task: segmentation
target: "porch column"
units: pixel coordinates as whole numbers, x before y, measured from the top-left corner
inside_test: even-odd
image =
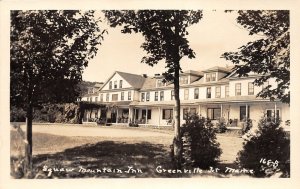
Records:
[[[199,105],[198,110],[199,117],[201,114],[201,105]]]
[[[118,123],[118,118],[119,118],[118,114],[118,110],[119,110],[117,106],[116,109],[116,123]]]
[[[89,113],[89,112],[86,108],[85,112],[86,110],[86,123],[88,121]]]
[[[131,108],[129,106],[128,111],[128,124],[129,124],[132,117],[131,116]]]
[[[134,110],[134,124],[136,121],[136,107]]]
[[[223,116],[223,105],[221,103],[221,117],[220,118],[224,117]]]
[[[158,124],[158,126],[160,126],[161,112],[161,107],[158,107],[159,111]]]
[[[146,119],[145,124],[147,124],[148,120],[147,121],[148,117],[148,108],[146,106]]]

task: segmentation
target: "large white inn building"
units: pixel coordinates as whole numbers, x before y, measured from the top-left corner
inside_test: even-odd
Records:
[[[182,124],[187,112],[198,114],[216,121],[223,118],[233,126],[237,126],[248,118],[252,119],[254,125],[256,124],[262,116],[272,116],[279,117],[284,122],[289,120],[289,105],[281,103],[279,100],[271,101],[268,99],[257,98],[255,95],[268,85],[275,87],[277,82],[271,80],[265,83],[264,86],[254,86],[253,81],[260,75],[252,74],[247,77],[239,77],[228,68],[220,67],[214,67],[200,72],[191,70],[185,72],[180,75],[181,122]],[[117,124],[128,124],[132,122],[144,125],[159,126],[172,126],[173,110],[175,104],[173,87],[173,83],[163,83],[163,77],[158,74],[152,77],[116,71],[108,79],[99,90],[92,94],[88,94],[81,99],[88,102],[103,104],[103,108],[90,110],[85,111],[84,121],[90,121],[101,120],[106,123]]]

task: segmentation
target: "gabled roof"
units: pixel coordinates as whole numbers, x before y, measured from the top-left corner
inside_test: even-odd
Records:
[[[145,78],[143,76],[135,74],[128,73],[117,71],[115,71],[102,86],[100,89],[101,91],[103,87],[110,81],[113,76],[117,73],[127,82],[134,88],[139,89],[141,88],[145,80]]]
[[[115,72],[117,73],[127,81],[132,87],[136,88],[140,88],[142,87],[145,80],[145,78],[143,76],[135,74],[128,73],[117,71]]]
[[[232,71],[232,67],[231,66],[226,68],[227,67],[214,66],[214,67],[201,71],[205,73],[217,71],[226,73],[230,73]]]
[[[141,89],[152,89],[156,88],[156,78],[148,78],[150,77],[146,78],[145,79],[144,83]]]
[[[184,72],[179,75],[190,75],[199,76],[203,76],[203,72],[199,71],[192,70],[188,70]]]

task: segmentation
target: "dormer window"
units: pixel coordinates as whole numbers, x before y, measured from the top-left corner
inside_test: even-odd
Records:
[[[206,76],[206,82],[216,81],[216,73],[207,73]]]
[[[188,84],[188,76],[181,76],[180,79],[180,84]]]
[[[216,81],[216,73],[211,73],[211,81]]]
[[[164,84],[162,79],[158,79],[160,80],[157,80],[157,87],[161,87],[165,85],[165,82]]]

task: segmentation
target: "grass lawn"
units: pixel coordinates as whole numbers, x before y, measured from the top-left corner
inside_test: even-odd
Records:
[[[54,171],[49,178],[72,178],[99,177],[103,178],[136,177],[185,177],[210,176],[223,177],[229,175],[211,173],[205,171],[201,174],[178,174],[160,173],[155,169],[159,166],[166,169],[172,169],[172,164],[170,154],[170,145],[172,142],[172,131],[154,131],[157,132],[170,133],[170,137],[149,136],[141,137],[122,137],[88,136],[62,136],[44,133],[33,133],[33,156],[34,172],[37,178],[44,178],[48,172],[43,170],[44,165],[50,168],[72,168],[75,170],[69,172],[65,170],[61,171]],[[218,135],[218,141],[220,142],[223,153],[220,158],[220,163],[217,167],[234,166],[235,155],[242,148],[242,139],[235,136]],[[11,132],[11,153],[12,165],[16,165],[19,156],[24,153],[23,146],[21,139],[17,132],[13,130]],[[14,172],[16,166],[12,166],[12,172]],[[132,166],[131,172],[125,172]],[[87,172],[95,170],[99,172],[95,173]],[[14,178],[21,175],[13,174]],[[107,172],[109,168],[111,172]]]

